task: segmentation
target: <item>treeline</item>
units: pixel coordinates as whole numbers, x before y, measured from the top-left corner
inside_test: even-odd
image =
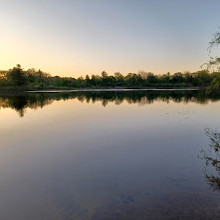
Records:
[[[169,73],[161,75],[157,75],[153,73],[149,72],[140,71],[139,73],[130,73],[125,76],[118,72],[113,75],[109,75],[104,71],[99,75],[86,75],[86,77],[81,77],[77,78],[69,77],[51,76],[51,75],[40,70],[31,69],[23,70],[19,64],[15,67],[7,71],[0,71],[0,87],[3,88],[11,87],[16,88],[46,89],[55,88],[123,88],[132,88],[161,87],[211,87],[215,89],[220,89],[220,72],[213,72],[211,73],[207,70],[203,70],[191,73],[189,72],[184,73],[178,72],[172,75]]]

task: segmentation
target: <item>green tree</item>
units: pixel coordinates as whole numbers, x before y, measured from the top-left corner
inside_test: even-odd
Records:
[[[19,64],[11,70],[10,69],[7,75],[7,80],[10,82],[8,83],[14,86],[21,86],[25,84],[26,80],[24,71],[22,69],[20,64]]]
[[[123,86],[124,84],[124,77],[120,72],[116,72],[115,74],[114,72],[115,80],[117,82],[115,82],[117,86]]]
[[[215,74],[211,82],[210,89],[213,90],[220,90],[220,72],[219,74],[220,68],[220,57],[216,57],[214,58],[210,57],[210,60],[207,65],[208,69],[212,68],[214,72],[215,71],[217,71],[219,72]],[[213,36],[213,37],[209,44],[209,52],[211,52],[211,49],[214,47],[218,47],[220,44],[220,31],[217,31]]]

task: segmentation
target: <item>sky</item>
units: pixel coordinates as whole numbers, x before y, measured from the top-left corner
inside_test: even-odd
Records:
[[[94,74],[100,74],[103,70],[110,74],[117,72],[124,74],[141,71],[148,71],[158,74],[200,70],[201,65],[209,59],[207,50],[208,44],[220,25],[220,0],[214,0],[93,0],[0,0],[0,69],[5,70],[13,67],[19,63],[24,69],[33,68],[40,69],[53,75],[68,76],[76,77]]]

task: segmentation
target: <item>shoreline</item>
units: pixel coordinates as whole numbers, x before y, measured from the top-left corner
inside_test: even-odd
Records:
[[[201,87],[156,87],[136,88],[131,88],[123,87],[119,87],[117,88],[42,88],[38,89],[34,88],[0,88],[0,93],[15,93],[19,92],[23,93],[50,93],[69,92],[84,92],[82,91],[89,92],[106,92],[110,91],[112,92],[134,91],[181,91],[200,90],[204,90],[207,88]]]
[[[123,88],[118,89],[114,88],[108,89],[80,89],[62,90],[35,90],[25,91],[23,92],[32,93],[51,93],[68,92],[109,92],[116,92],[133,91],[185,91],[200,90],[204,90],[200,88],[145,88],[141,89]]]

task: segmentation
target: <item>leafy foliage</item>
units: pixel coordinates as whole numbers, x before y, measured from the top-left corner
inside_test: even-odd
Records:
[[[190,87],[194,86],[199,87],[204,87],[211,86],[216,89],[219,89],[219,85],[220,73],[218,72],[211,73],[207,70],[198,71],[193,73],[188,72],[184,73],[178,72],[172,75],[169,73],[161,75],[157,75],[151,72],[147,72],[141,71],[137,73],[129,73],[125,76],[117,71],[114,75],[109,75],[104,71],[99,75],[95,75],[83,77],[82,76],[78,78],[68,77],[53,76],[40,70],[31,69],[23,70],[19,64],[15,67],[7,71],[0,71],[0,87],[4,88],[5,87],[39,89],[66,88],[133,88],[160,87]]]

